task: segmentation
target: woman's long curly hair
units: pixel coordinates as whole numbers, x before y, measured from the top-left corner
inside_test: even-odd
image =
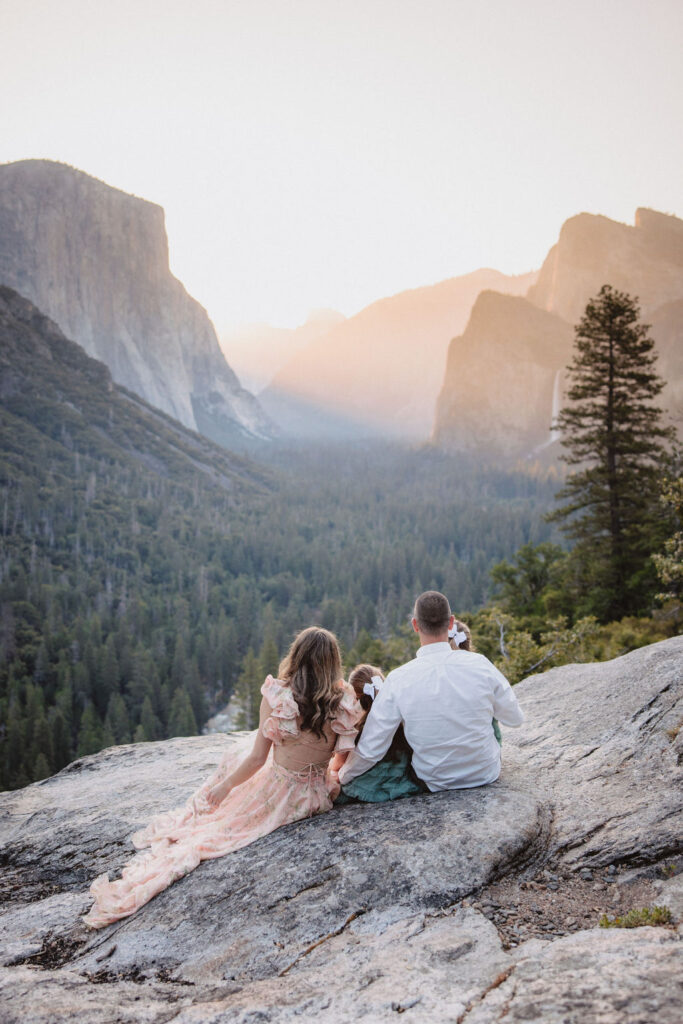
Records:
[[[325,724],[334,717],[343,696],[341,656],[336,636],[325,629],[313,626],[303,630],[294,639],[287,654],[280,664],[278,674],[280,680],[288,684],[296,701],[300,715],[300,725],[303,730],[310,730],[322,739]]]

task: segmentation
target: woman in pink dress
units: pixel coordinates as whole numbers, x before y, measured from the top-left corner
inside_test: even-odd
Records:
[[[343,681],[340,653],[335,636],[322,628],[312,627],[299,633],[279,669],[279,680],[268,676],[263,685],[259,729],[251,752],[239,763],[236,754],[227,751],[216,771],[181,808],[156,816],[147,827],[132,836],[133,845],[140,851],[123,869],[121,880],[110,882],[107,874],[99,876],[89,888],[96,902],[83,920],[94,929],[131,915],[173,882],[193,870],[203,860],[219,857],[249,844],[281,826],[329,810],[338,791],[337,775],[327,767],[334,752],[336,767],[354,746],[357,724],[364,714],[352,688]]]

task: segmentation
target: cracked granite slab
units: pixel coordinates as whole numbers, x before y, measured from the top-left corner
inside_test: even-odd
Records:
[[[460,903],[493,879],[531,871],[552,858],[570,865],[616,863],[639,870],[681,853],[682,754],[683,638],[674,638],[602,665],[572,665],[530,678],[516,688],[528,720],[522,730],[504,734],[504,773],[494,786],[409,799],[384,806],[348,806],[280,830],[235,854],[205,863],[127,920],[91,934],[79,922],[88,905],[87,884],[100,871],[118,872],[132,852],[127,837],[157,811],[179,803],[213,767],[227,744],[249,745],[249,737],[204,737],[114,748],[75,763],[55,777],[14,793],[0,794],[0,856],[3,866],[0,944],[0,1018],[8,1023],[57,1024],[78,1018],[96,1024],[175,1021],[184,1024],[299,1020],[388,1022],[405,1013],[407,1020],[437,1022],[542,1020],[543,1024],[638,1023],[675,1024],[670,1005],[680,997],[681,929],[589,930],[552,941],[532,940],[506,952],[495,927],[476,910]],[[662,902],[668,902],[677,921],[680,886],[678,877],[662,882]]]

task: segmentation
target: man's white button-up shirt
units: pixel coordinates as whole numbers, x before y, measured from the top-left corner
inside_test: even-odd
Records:
[[[436,642],[420,647],[414,660],[390,672],[373,703],[357,747],[349,756],[338,774],[343,785],[370,768],[384,756],[399,725],[403,724],[405,735],[413,750],[412,765],[417,775],[431,791],[474,787],[493,782],[500,774],[501,763],[500,748],[492,728],[493,716],[503,724],[514,727],[522,724],[523,715],[509,682],[493,664],[481,654],[453,650],[447,642]]]

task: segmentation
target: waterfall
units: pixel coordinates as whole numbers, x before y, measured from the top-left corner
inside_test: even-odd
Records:
[[[560,412],[561,402],[561,380],[562,370],[558,369],[555,376],[553,391],[552,406],[551,423],[555,423]],[[559,440],[562,432],[558,429],[553,429],[551,426],[549,443]]]
[[[551,423],[554,423],[561,410],[561,398],[562,392],[561,385],[562,369],[558,369],[555,375],[553,389],[551,419]],[[547,440],[533,450],[529,455],[535,455],[541,452],[547,448],[554,442],[560,439],[561,435],[561,430],[551,428]]]

